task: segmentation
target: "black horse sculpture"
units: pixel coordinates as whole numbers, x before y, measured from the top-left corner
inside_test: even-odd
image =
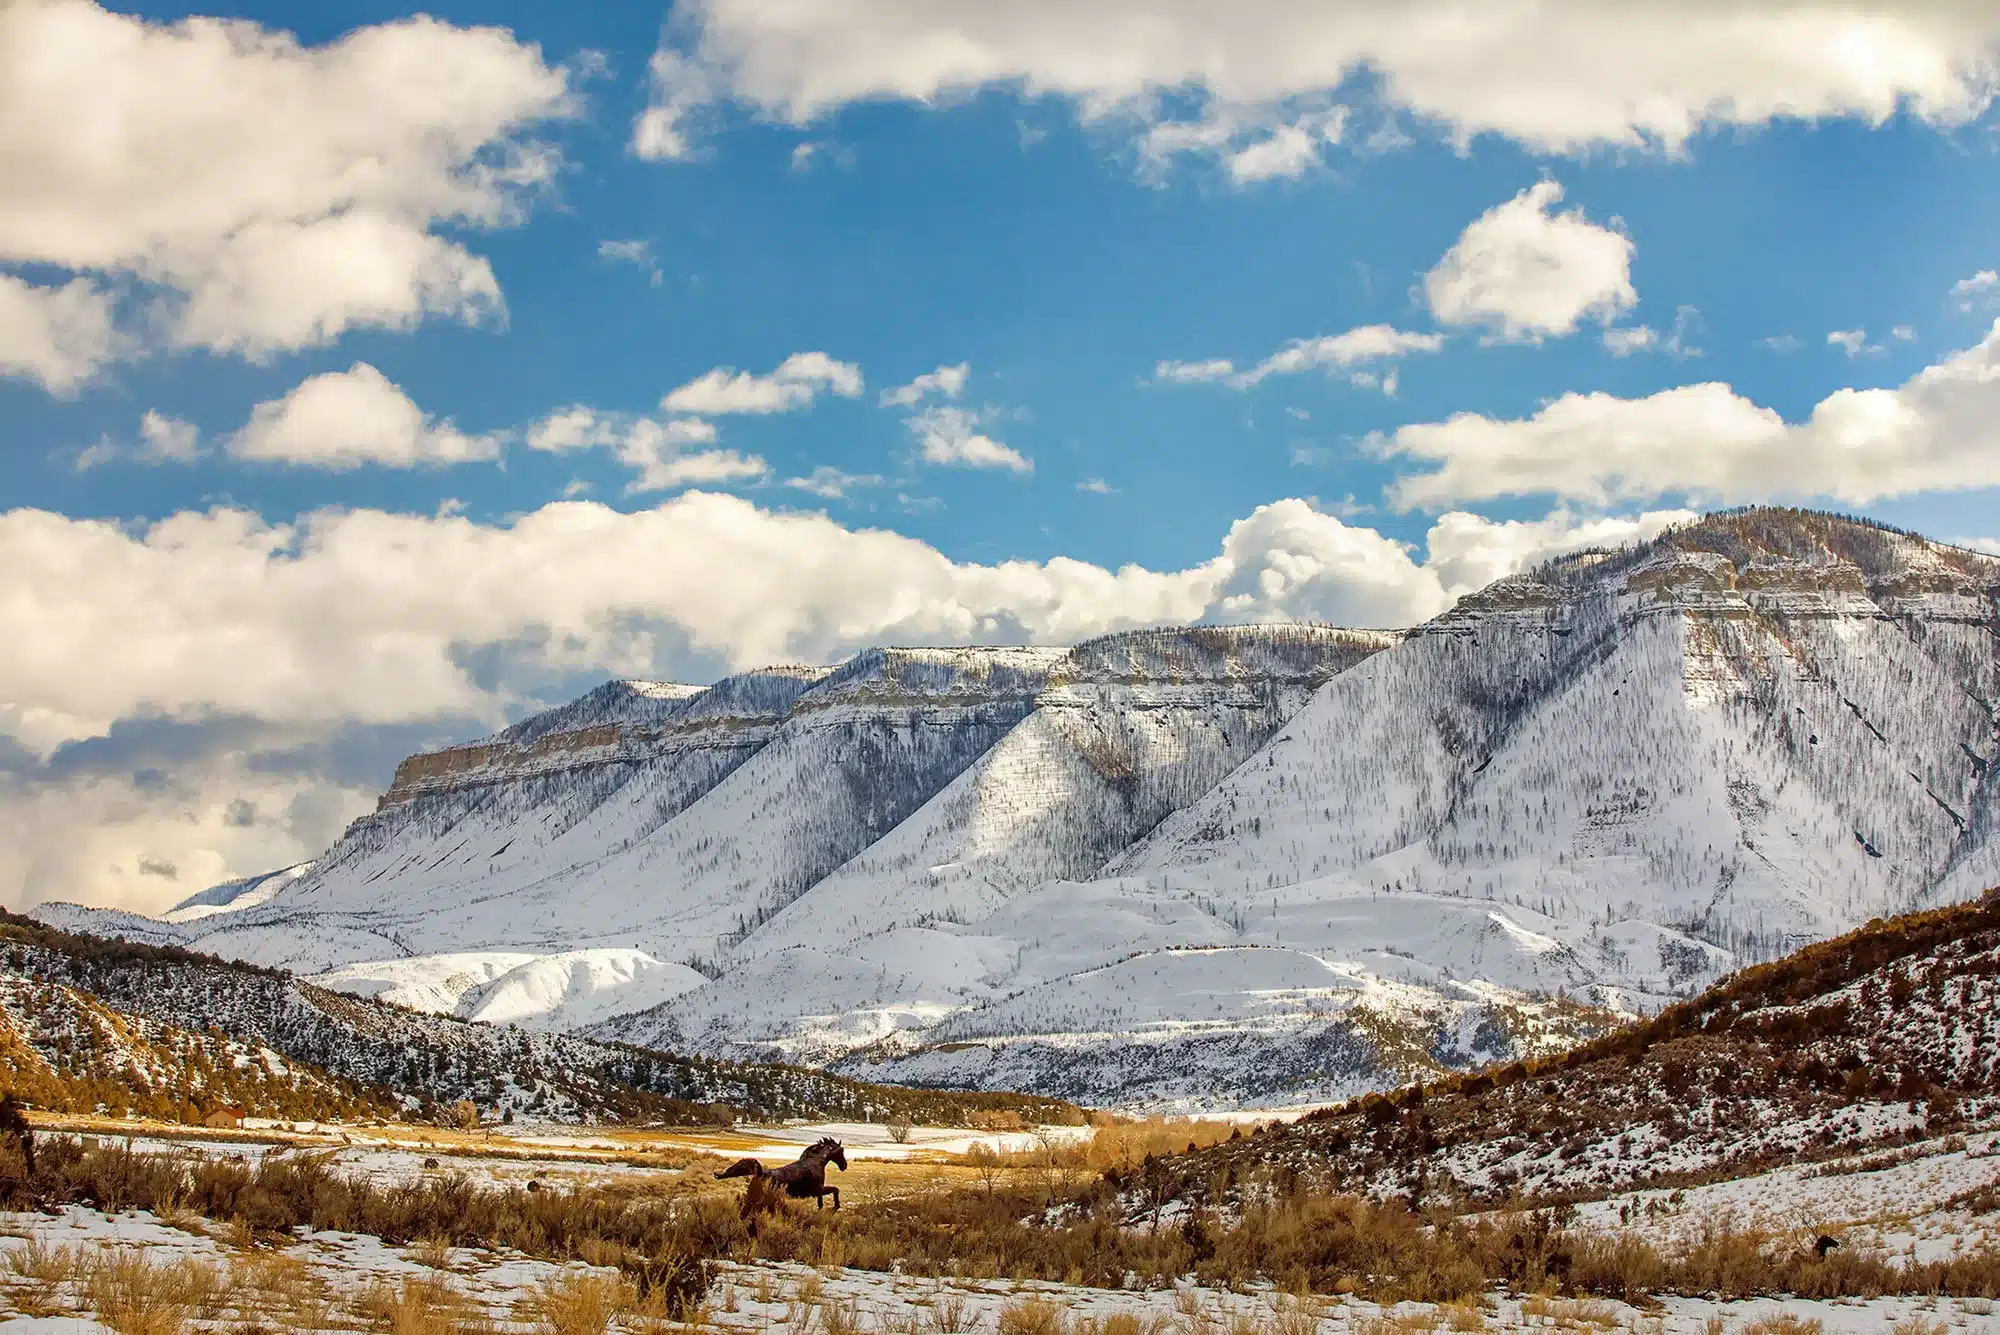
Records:
[[[824,1197],[832,1195],[834,1209],[840,1209],[840,1190],[825,1183],[826,1167],[831,1162],[845,1172],[847,1164],[842,1145],[835,1139],[825,1138],[806,1149],[795,1163],[767,1171],[757,1159],[746,1158],[717,1174],[718,1178],[748,1177],[752,1180],[746,1201],[763,1198],[764,1192],[758,1188],[781,1190],[784,1195],[798,1199],[813,1198],[817,1208],[824,1208]]]

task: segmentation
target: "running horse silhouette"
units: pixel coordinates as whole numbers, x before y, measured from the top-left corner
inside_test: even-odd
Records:
[[[825,1196],[832,1195],[834,1210],[840,1209],[840,1190],[825,1183],[827,1163],[836,1164],[844,1173],[847,1163],[842,1145],[836,1139],[825,1138],[805,1149],[796,1162],[768,1171],[755,1158],[746,1158],[717,1174],[718,1178],[747,1177],[751,1179],[745,1201],[746,1212],[757,1207],[752,1204],[777,1191],[795,1199],[814,1198],[817,1208],[823,1208]]]

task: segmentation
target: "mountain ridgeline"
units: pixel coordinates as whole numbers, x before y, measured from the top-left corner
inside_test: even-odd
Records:
[[[1030,1090],[1085,1102],[1173,1105],[1328,1100],[1489,1062],[1544,1055],[1698,990],[1723,974],[1883,916],[1966,898],[2000,879],[2000,560],[1836,515],[1762,509],[1714,515],[1631,549],[1577,553],[1502,580],[1407,633],[1293,625],[1136,631],[1071,648],[871,649],[836,667],[776,667],[697,687],[616,681],[485,741],[407,760],[379,806],[312,865],[153,919],[47,905],[43,920],[313,973],[325,985],[447,1013],[721,1056],[780,1058],[901,1084]]]

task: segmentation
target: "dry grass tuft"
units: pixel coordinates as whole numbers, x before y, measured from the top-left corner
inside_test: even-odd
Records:
[[[79,1285],[87,1272],[87,1263],[81,1252],[69,1247],[51,1246],[31,1237],[22,1247],[8,1251],[6,1261],[8,1270],[24,1282],[9,1295],[15,1306],[27,1316],[56,1316],[66,1310],[61,1291],[65,1285]]]
[[[105,1251],[91,1261],[83,1285],[85,1300],[102,1322],[121,1335],[184,1335],[196,1315],[213,1316],[220,1310],[225,1287],[215,1267],[186,1259],[155,1263],[141,1248]]]
[[[1359,1328],[1363,1335],[1429,1335],[1437,1330],[1443,1319],[1435,1308],[1407,1313],[1385,1312],[1379,1316],[1362,1320]]]
[[[1045,1299],[1030,1298],[1004,1306],[998,1316],[998,1335],[1065,1335],[1068,1315],[1066,1309],[1059,1304]]]
[[[554,1275],[525,1300],[524,1306],[540,1335],[607,1335],[617,1320],[636,1306],[636,1297],[629,1282],[621,1277],[574,1272]]]
[[[409,1259],[429,1269],[447,1271],[452,1268],[452,1245],[446,1237],[433,1235],[419,1240],[408,1249]]]
[[[386,1335],[494,1335],[494,1329],[486,1314],[450,1285],[433,1277],[411,1276],[394,1286],[383,1280],[363,1292],[356,1304],[358,1311],[369,1320],[372,1328]]]
[[[1616,1311],[1608,1302],[1558,1298],[1543,1294],[1530,1296],[1522,1302],[1521,1311],[1524,1317],[1535,1319],[1561,1330],[1589,1331],[1594,1329],[1615,1330],[1622,1324]]]
[[[50,1245],[37,1238],[29,1238],[22,1247],[11,1249],[7,1252],[6,1263],[9,1271],[20,1278],[50,1286],[79,1281],[87,1273],[88,1265],[82,1253],[71,1247]]]
[[[824,1335],[861,1335],[869,1329],[859,1300],[842,1301],[830,1299],[822,1303],[820,1309],[820,1322]]]
[[[1297,1293],[1287,1297],[1281,1301],[1271,1324],[1272,1335],[1317,1335],[1321,1320],[1320,1313],[1307,1294]]]
[[[1484,1330],[1486,1323],[1486,1314],[1476,1301],[1462,1299],[1445,1305],[1442,1310],[1446,1323],[1452,1331],[1467,1334]]]
[[[1944,1321],[1929,1319],[1915,1313],[1894,1324],[1891,1335],[1947,1335],[1948,1329]]]
[[[1806,1320],[1787,1313],[1780,1313],[1751,1321],[1741,1328],[1740,1335],[1822,1335],[1823,1325],[1819,1319]]]

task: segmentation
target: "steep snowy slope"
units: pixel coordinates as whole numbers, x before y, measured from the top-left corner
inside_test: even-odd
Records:
[[[203,951],[311,973],[361,961],[485,948],[537,953],[596,943],[592,921],[573,914],[575,889],[630,853],[771,741],[799,696],[826,674],[823,668],[775,668],[725,679],[700,692],[648,683],[615,682],[558,711],[560,728],[539,716],[487,741],[405,760],[376,812],[358,821],[310,871],[255,908],[187,925],[176,940]],[[80,930],[106,930],[88,919],[65,921]]]
[[[1766,511],[1714,517],[1631,554],[1568,560],[1494,586],[1333,683],[1249,764],[1120,858],[1111,870],[1190,888],[1247,911],[1274,888],[1323,877],[1382,892],[1419,892],[1537,908],[1569,924],[1656,923],[1757,958],[1929,900],[1956,867],[1988,847],[1994,800],[1998,562],[1830,517]]]
[[[1030,649],[866,650],[801,697],[772,744],[649,844],[603,895],[607,910],[632,884],[661,886],[661,893],[638,914],[639,923],[655,923],[665,913],[680,925],[680,949],[710,953],[727,949],[788,906],[821,878],[894,828],[1008,733],[1029,713],[1059,650]]]
[[[275,871],[212,886],[185,899],[161,916],[168,922],[179,924],[193,922],[225,913],[245,910],[267,902],[281,889],[309,871],[313,864],[306,862]]]
[[[1031,710],[1059,649],[870,650],[836,669],[773,669],[731,678],[698,692],[617,682],[557,711],[559,727],[539,717],[491,740],[406,760],[376,813],[360,821],[306,874],[255,908],[210,921],[164,925],[50,908],[43,917],[78,928],[179,942],[203,951],[308,972],[404,957],[498,950],[540,956],[587,948],[619,948],[677,964],[714,955],[906,817],[1009,731]],[[457,963],[404,966],[401,977],[448,990]],[[662,999],[641,988],[635,1008]]]
[[[1128,633],[1081,645],[1053,665],[1034,712],[912,816],[823,880],[742,943],[738,958],[940,921],[966,921],[1047,880],[1085,878],[1170,813],[1198,797],[1255,750],[1326,681],[1399,638],[1394,634],[1304,625],[1287,627],[1192,628]]]

